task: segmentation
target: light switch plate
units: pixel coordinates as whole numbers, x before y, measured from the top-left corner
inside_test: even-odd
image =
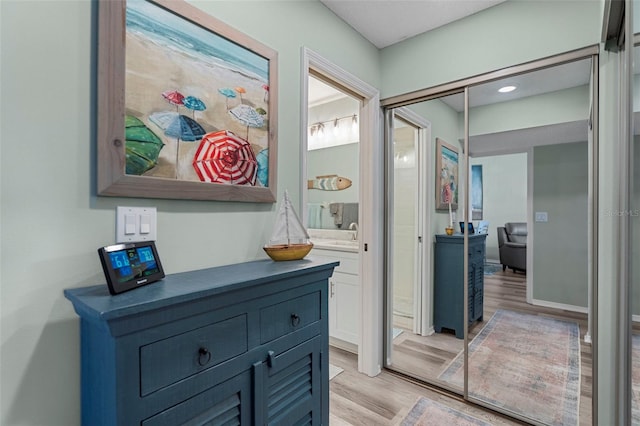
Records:
[[[546,212],[535,212],[535,222],[548,222],[548,213]]]
[[[157,241],[157,209],[154,207],[130,207],[118,206],[116,217],[116,243],[136,242],[145,241]]]

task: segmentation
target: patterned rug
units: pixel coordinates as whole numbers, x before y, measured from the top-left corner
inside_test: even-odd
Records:
[[[502,270],[502,266],[501,264],[491,263],[485,263],[484,265],[483,272],[484,270],[484,275],[492,275]]]
[[[451,425],[462,426],[491,426],[490,423],[485,422],[455,409],[423,397],[420,397],[407,416],[402,421],[401,426]]]
[[[344,371],[343,369],[339,367],[332,364],[329,364],[329,380],[331,380]]]
[[[469,345],[469,394],[477,399],[549,425],[578,425],[580,381],[580,355],[579,328],[578,323],[558,320],[499,309]],[[438,378],[463,388],[463,353],[461,352]]]

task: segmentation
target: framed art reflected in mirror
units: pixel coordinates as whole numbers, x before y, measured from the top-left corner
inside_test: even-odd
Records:
[[[447,210],[450,204],[452,210],[456,210],[458,205],[459,163],[459,159],[458,150],[453,146],[447,143],[440,138],[436,138],[436,198],[436,210]]]

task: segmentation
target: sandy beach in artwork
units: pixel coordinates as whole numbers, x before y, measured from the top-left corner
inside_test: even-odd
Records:
[[[179,149],[177,179],[200,181],[192,164],[195,153],[201,141],[186,141],[165,135],[165,131],[149,119],[150,115],[159,112],[175,112],[193,118],[208,132],[227,130],[250,142],[254,155],[268,147],[268,114],[261,128],[248,128],[233,117],[228,111],[241,103],[268,111],[268,98],[263,87],[265,82],[226,67],[200,61],[188,54],[161,46],[138,34],[127,32],[126,47],[126,66],[125,99],[126,113],[137,117],[164,142],[157,165],[144,175],[176,179],[176,150]],[[204,102],[206,109],[202,111],[193,111],[182,105],[177,106],[170,103],[162,96],[163,92],[177,90],[185,96],[195,96]],[[218,89],[242,87],[246,92],[241,95],[237,93],[235,98],[226,98]]]

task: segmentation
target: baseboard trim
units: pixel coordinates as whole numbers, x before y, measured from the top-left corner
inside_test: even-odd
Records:
[[[357,355],[358,353],[358,349],[357,345],[354,344],[337,338],[331,337],[329,339],[329,343],[330,345],[335,347]]]
[[[559,303],[540,300],[536,299],[533,299],[532,302],[533,305],[538,306],[559,309],[574,312],[582,313],[587,314],[588,312],[588,308],[584,307],[566,304]]]
[[[433,326],[431,326],[424,332],[423,332],[422,336],[430,336],[434,334],[435,334],[435,330]]]

